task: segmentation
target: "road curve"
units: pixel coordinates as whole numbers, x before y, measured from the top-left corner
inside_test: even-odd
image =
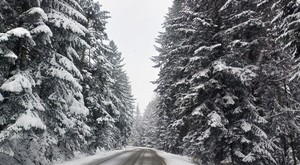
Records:
[[[92,162],[85,164],[86,165],[166,165],[166,164],[163,158],[162,158],[154,151],[150,149],[135,149],[137,150],[125,151],[120,153],[101,159],[96,160]]]

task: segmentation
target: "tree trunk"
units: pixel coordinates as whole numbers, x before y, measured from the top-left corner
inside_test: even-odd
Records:
[[[232,165],[235,165],[234,156],[234,148],[232,142],[230,145],[230,151],[231,157]]]
[[[294,165],[297,165],[296,153],[294,141],[294,135],[293,137],[294,133],[292,133],[291,135],[290,133],[290,138],[291,142],[290,145],[292,149],[292,154]]]
[[[280,134],[281,141],[283,145],[283,150],[282,161],[282,165],[286,165],[286,161],[287,163],[286,159],[288,154],[287,155],[287,150],[288,150],[286,137],[283,133],[281,136]]]
[[[83,49],[83,51],[80,61],[80,70],[82,71],[84,64],[85,53],[85,49]]]

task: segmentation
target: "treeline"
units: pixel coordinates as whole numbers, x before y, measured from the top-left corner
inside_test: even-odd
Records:
[[[91,0],[0,0],[0,164],[7,165],[16,165],[51,164],[55,161],[69,159],[73,157],[75,153],[93,153],[99,149],[110,149],[119,148],[126,145],[131,131],[133,107],[133,99],[128,78],[123,69],[122,59],[121,55],[113,41],[109,41],[105,29],[108,13],[103,11],[99,2]]]
[[[160,34],[157,40],[160,46],[156,48],[160,54],[152,59],[160,70],[156,91],[160,95],[155,112],[158,116],[156,125],[157,129],[151,144],[145,143],[164,150],[179,154],[185,154],[194,157],[199,164],[207,165],[211,164],[246,165],[252,164],[259,165],[296,165],[300,163],[300,95],[299,80],[300,70],[299,66],[300,48],[300,2],[295,0],[229,0],[225,1],[215,0],[174,0],[173,5],[170,9],[164,24],[165,31]]]
[[[149,147],[153,148],[157,148],[157,135],[159,134],[158,129],[158,123],[159,115],[157,106],[158,104],[158,99],[156,96],[154,99],[149,102],[145,109],[143,114],[141,114],[139,107],[140,106],[137,106],[135,111],[136,111],[134,118],[131,136],[129,144],[135,146]]]

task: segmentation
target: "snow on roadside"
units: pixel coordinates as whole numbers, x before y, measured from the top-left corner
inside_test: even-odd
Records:
[[[105,151],[98,151],[97,154],[93,155],[94,156],[89,156],[85,157],[84,155],[80,156],[76,156],[78,157],[74,159],[75,160],[64,162],[65,163],[58,162],[55,164],[53,165],[81,165],[85,164],[89,162],[93,162],[95,160],[108,157],[115,154],[125,151],[124,149],[121,150]],[[128,150],[128,149],[129,148],[125,149]]]
[[[157,150],[155,150],[159,156],[160,156],[166,160],[164,161],[168,164],[166,165],[196,165],[190,162],[192,162],[191,158],[185,156],[181,156],[172,154]]]
[[[158,155],[164,159],[167,165],[196,165],[192,163],[192,159],[186,156],[182,156],[169,153],[166,153],[166,152],[151,148],[143,147],[132,147],[132,149],[150,149],[155,151]]]

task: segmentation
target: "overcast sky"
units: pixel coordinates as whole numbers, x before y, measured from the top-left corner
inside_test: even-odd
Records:
[[[139,103],[140,109],[143,110],[154,95],[153,91],[156,87],[150,82],[157,79],[158,70],[151,67],[155,64],[149,58],[158,54],[154,48],[155,42],[155,38],[157,38],[159,32],[163,31],[161,24],[164,22],[164,17],[165,17],[169,7],[171,6],[172,0],[99,0],[103,7],[103,9],[109,11],[111,17],[108,21],[107,28],[107,32],[110,39],[114,40],[123,56],[125,59],[125,69],[127,72],[131,82],[133,93],[137,103]]]

